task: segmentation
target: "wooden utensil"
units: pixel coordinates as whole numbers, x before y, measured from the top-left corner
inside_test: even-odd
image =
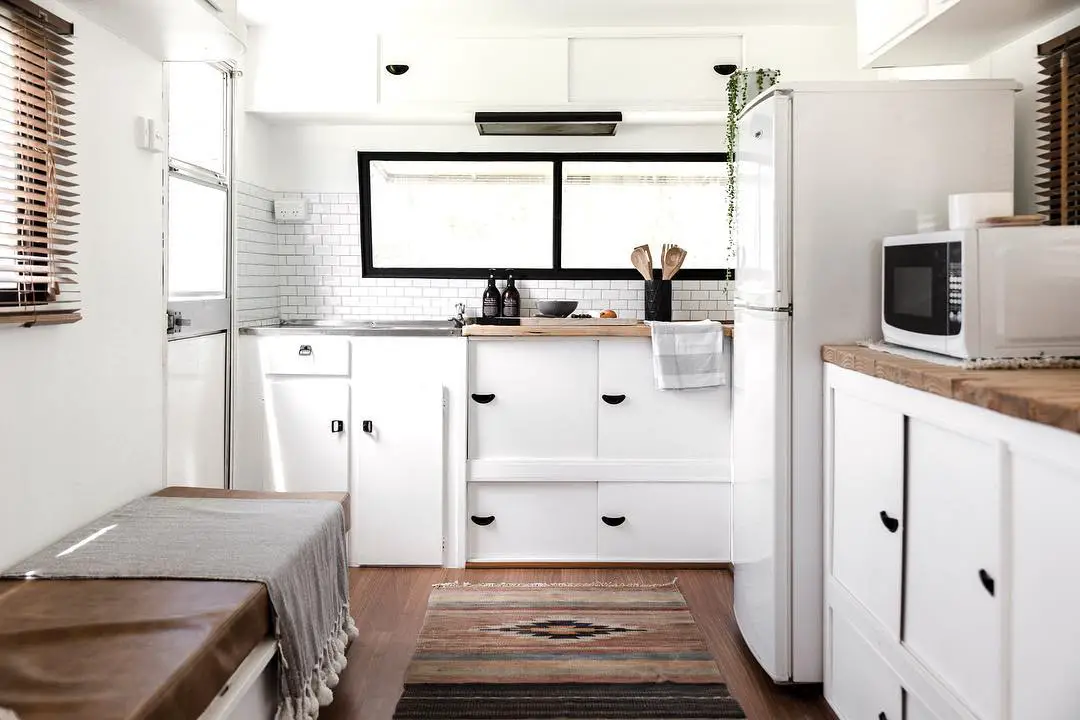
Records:
[[[648,246],[638,246],[632,251],[631,258],[632,265],[637,269],[644,279],[648,280],[652,280],[652,268],[651,257]]]
[[[663,259],[663,280],[670,280],[679,272],[687,256],[687,252],[674,244],[665,251]]]
[[[654,259],[651,252],[651,247],[648,245],[642,245],[645,249],[645,253],[647,257],[648,266],[649,270],[649,280],[653,280],[653,270],[655,266]]]

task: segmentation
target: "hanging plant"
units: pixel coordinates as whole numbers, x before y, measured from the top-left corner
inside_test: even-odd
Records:
[[[734,259],[736,250],[737,208],[738,190],[737,186],[738,174],[735,160],[738,147],[738,118],[747,104],[759,94],[778,82],[781,71],[773,69],[758,68],[737,70],[728,77],[727,88],[727,103],[726,142],[728,174],[727,193],[727,219],[729,231],[729,255]],[[730,270],[727,279],[732,279]]]

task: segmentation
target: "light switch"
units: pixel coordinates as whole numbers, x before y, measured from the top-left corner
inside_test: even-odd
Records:
[[[137,147],[155,153],[163,153],[165,150],[165,141],[163,124],[149,117],[138,117],[136,124],[136,135]]]

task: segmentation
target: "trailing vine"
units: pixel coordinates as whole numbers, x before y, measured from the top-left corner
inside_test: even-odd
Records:
[[[749,102],[759,93],[778,82],[780,75],[780,70],[762,68],[738,70],[728,77],[727,94],[728,105],[727,112],[726,135],[728,176],[727,191],[727,219],[729,231],[729,254],[734,258],[735,250],[737,219],[737,200],[738,196],[736,154],[738,146],[738,117]],[[751,78],[755,81],[751,89]],[[727,278],[731,280],[730,270]]]

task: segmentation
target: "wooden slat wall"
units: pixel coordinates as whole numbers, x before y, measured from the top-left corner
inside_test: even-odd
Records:
[[[1041,77],[1038,94],[1039,172],[1036,185],[1042,206],[1041,211],[1048,216],[1050,225],[1080,225],[1080,28],[1076,28],[1039,46]]]

